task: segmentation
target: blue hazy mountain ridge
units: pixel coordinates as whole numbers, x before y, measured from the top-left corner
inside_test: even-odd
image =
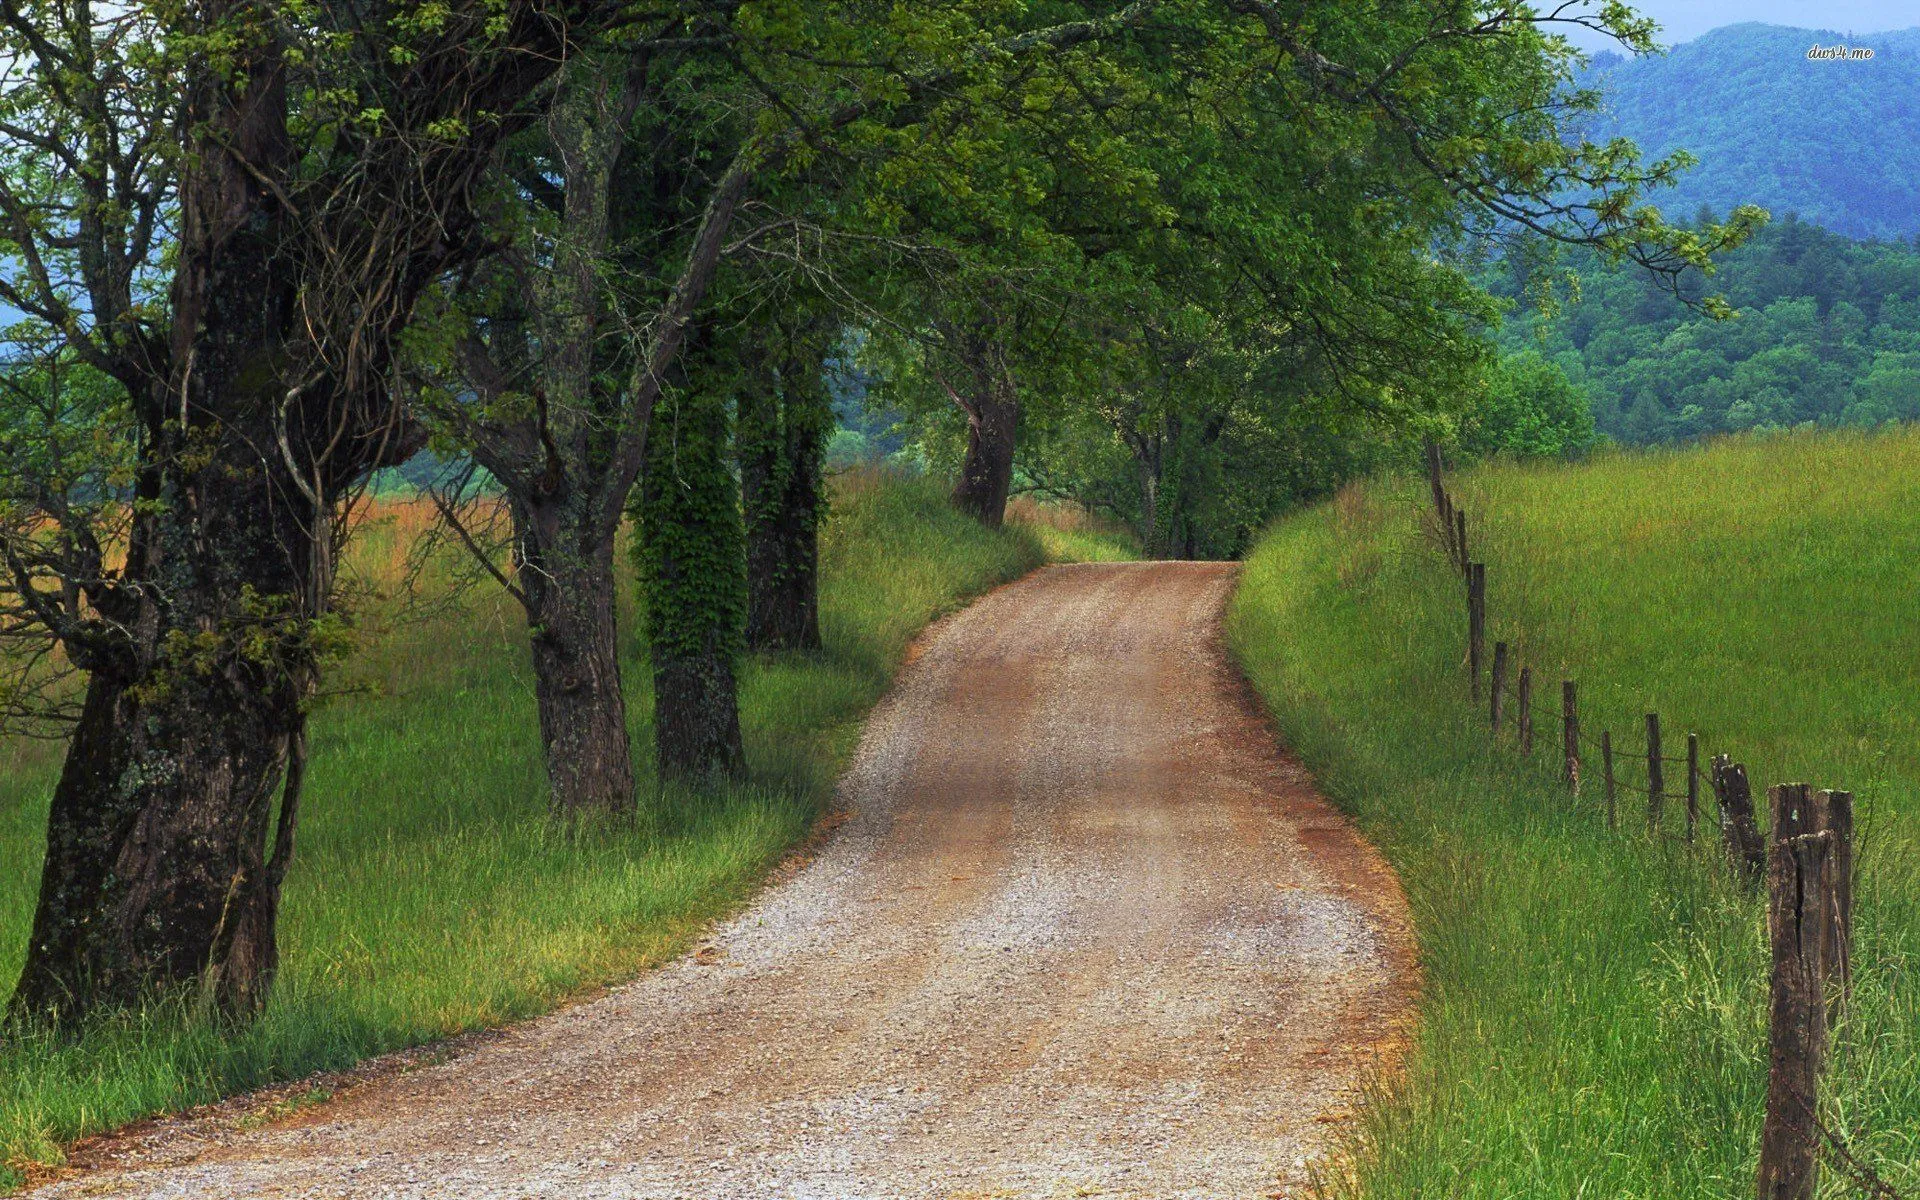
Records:
[[[1892,33],[1857,34],[1745,22],[1715,29],[1662,55],[1630,59],[1608,52],[1596,55],[1582,82],[1603,89],[1607,100],[1586,131],[1596,140],[1624,135],[1652,156],[1684,147],[1700,160],[1676,187],[1653,198],[1667,215],[1687,220],[1704,204],[1721,215],[1740,203],[1754,203],[1855,237],[1890,238],[1920,234],[1920,27]],[[1815,45],[1872,50],[1868,59],[1808,59]]]

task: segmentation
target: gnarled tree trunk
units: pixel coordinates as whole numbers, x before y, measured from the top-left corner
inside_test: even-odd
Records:
[[[12,1015],[64,1024],[196,984],[204,1008],[237,1019],[258,1011],[276,973],[276,908],[293,847],[304,762],[306,708],[334,637],[329,618],[338,512],[368,471],[405,459],[416,444],[387,387],[392,348],[422,289],[477,247],[474,180],[510,121],[473,122],[470,136],[414,136],[457,116],[513,110],[552,71],[593,10],[509,2],[451,9],[418,60],[391,77],[370,69],[365,84],[389,97],[400,132],[305,146],[291,121],[287,56],[271,22],[255,22],[228,52],[189,55],[178,119],[182,141],[168,335],[140,347],[117,371],[141,428],[126,566],[117,579],[87,582],[96,614],[58,633],[89,679],[85,707],[52,801],[40,897]],[[209,0],[183,18],[187,35],[225,28],[252,11],[234,0]],[[387,207],[378,222],[366,215],[374,196]],[[339,27],[355,19],[330,10],[320,17]]]
[[[12,1003],[15,1013],[73,1023],[99,1007],[134,1007],[152,994],[197,982],[211,1011],[242,1017],[259,1009],[279,961],[275,933],[279,892],[291,848],[298,783],[287,771],[304,733],[299,690],[259,665],[228,661],[197,679],[198,667],[177,661],[142,674],[145,686],[105,674],[95,676],[49,814],[47,855],[27,960]],[[284,791],[277,852],[267,850],[275,802]]]
[[[516,532],[518,594],[527,614],[551,813],[561,819],[621,818],[634,812],[635,782],[618,648],[613,551],[617,524],[604,519],[606,491],[621,491],[610,470],[623,399],[605,384],[606,264],[612,187],[647,78],[643,59],[596,56],[578,58],[562,77],[547,124],[549,140],[564,171],[560,229],[546,271],[533,272],[522,297],[539,335],[531,341],[536,402],[528,424],[497,431],[483,456],[507,489]]]
[[[98,1008],[131,1007],[175,984],[198,983],[211,1010],[240,1016],[255,1011],[266,995],[277,964],[275,920],[286,856],[266,854],[269,823],[301,721],[297,701],[244,667],[240,676],[191,685],[157,703],[143,703],[127,679],[96,675],[50,808],[47,853],[27,959],[11,1005],[16,1015],[71,1025]],[[291,846],[291,806],[283,817]]]
[[[148,581],[115,617],[125,632],[82,657],[91,672],[82,721],[74,733],[49,814],[48,849],[26,963],[12,1004],[14,1013],[72,1023],[98,1007],[134,1007],[152,994],[195,983],[210,1010],[239,1018],[259,1009],[279,959],[274,935],[280,886],[291,854],[304,753],[305,705],[319,670],[318,626],[332,582],[327,506],[316,513],[284,473],[260,461],[252,448],[275,440],[266,397],[251,407],[233,404],[235,376],[258,366],[243,355],[224,356],[202,342],[189,395],[229,411],[231,420],[195,425],[202,404],[190,404],[188,427],[157,421],[150,434],[161,448],[139,486],[146,503],[132,539],[130,576]],[[210,272],[208,285],[223,290],[233,319],[263,293],[241,272]]]
[[[269,59],[237,90],[210,79],[195,100],[231,132],[232,150],[215,150],[182,184],[179,264],[172,287],[171,369],[165,385],[137,398],[145,435],[124,587],[109,604],[108,627],[76,648],[90,676],[84,710],[53,798],[38,906],[13,1013],[70,1023],[101,1007],[132,1007],[153,993],[196,981],[211,1008],[236,1017],[254,1012],[265,997],[278,961],[274,933],[280,883],[290,851],[300,773],[287,771],[303,744],[305,701],[319,667],[314,625],[332,585],[329,515],[344,483],[338,468],[297,479],[272,447],[309,452],[321,431],[284,412],[279,378],[298,303],[281,251],[286,213],[260,190],[250,171],[280,169],[289,159],[284,78]],[[278,851],[269,859],[268,838],[285,784]]]

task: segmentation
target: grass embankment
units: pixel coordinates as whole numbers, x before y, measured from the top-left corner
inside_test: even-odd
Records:
[[[823,538],[822,655],[754,659],[743,676],[742,711],[752,782],[693,794],[643,782],[644,821],[633,833],[568,836],[544,819],[544,781],[522,617],[495,592],[482,592],[422,623],[392,625],[391,604],[371,603],[367,645],[340,680],[357,685],[318,713],[300,849],[288,882],[282,929],[284,966],[268,1011],[255,1026],[232,1038],[165,1014],[96,1032],[68,1047],[20,1041],[0,1049],[0,1164],[0,1175],[58,1159],[61,1143],[138,1117],[525,1015],[669,957],[705,922],[735,906],[811,825],[856,737],[860,719],[885,688],[910,639],[933,617],[1045,560],[1043,536],[1024,524],[993,534],[953,512],[931,485],[881,476],[842,477]],[[57,746],[11,743],[0,803],[0,987],[10,986],[19,968],[37,880],[46,800],[58,762]],[[351,550],[355,574],[391,592],[426,514],[416,505],[380,506]],[[651,707],[644,648],[628,622],[626,663],[636,751],[649,756]]]
[[[1007,522],[1023,528],[1038,540],[1049,562],[1109,562],[1135,560],[1141,555],[1138,542],[1131,532],[1112,522],[1093,515],[1078,506],[1042,503],[1029,496],[1019,496],[1008,501]]]
[[[1370,1112],[1357,1171],[1367,1197],[1750,1197],[1765,1093],[1765,913],[1717,863],[1711,816],[1696,850],[1645,836],[1643,810],[1623,798],[1621,832],[1604,829],[1593,762],[1584,796],[1572,805],[1555,779],[1558,727],[1543,718],[1534,761],[1522,763],[1508,733],[1492,748],[1484,713],[1466,704],[1463,588],[1436,546],[1415,531],[1427,501],[1423,481],[1363,485],[1272,530],[1251,557],[1229,621],[1234,647],[1294,746],[1400,870],[1415,912],[1427,975],[1420,1031],[1402,1088]],[[1791,778],[1857,792],[1861,853],[1855,1009],[1837,1036],[1828,1114],[1894,1187],[1920,1190],[1920,681],[1920,623],[1912,618],[1920,550],[1920,430],[1876,437],[1796,436],[1726,442],[1697,450],[1606,457],[1583,466],[1487,467],[1455,480],[1488,581],[1490,636],[1516,644],[1537,675],[1536,695],[1557,713],[1560,678],[1578,679],[1584,728],[1639,748],[1643,713],[1661,712],[1671,755],[1689,730],[1748,765],[1757,790]],[[1622,753],[1621,774],[1644,785],[1644,768]],[[1822,1196],[1854,1195],[1829,1171]]]

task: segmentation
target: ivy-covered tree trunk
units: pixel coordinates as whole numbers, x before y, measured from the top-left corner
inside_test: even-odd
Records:
[[[957,507],[993,529],[1003,525],[1013,472],[1020,408],[1015,384],[1002,347],[989,341],[972,356],[968,365],[976,385],[968,396],[958,397],[968,421],[968,445],[952,498]]]
[[[745,519],[748,596],[746,642],[753,650],[813,650],[821,647],[818,604],[818,533],[825,502],[822,471],[825,448],[832,425],[832,406],[822,379],[820,355],[799,353],[783,357],[777,369],[747,383],[739,397],[738,453]]]
[[[571,523],[558,505],[531,506],[516,499],[513,508],[520,558],[517,581],[528,616],[536,698],[549,783],[549,809],[557,818],[624,817],[635,808],[635,781],[619,657],[612,544],[581,527],[592,514],[579,512]]]
[[[654,671],[656,756],[662,775],[691,776],[738,772],[745,766],[737,702],[736,669],[743,648],[746,601],[744,540],[738,488],[731,466],[728,414],[723,398],[713,391],[683,390],[663,398],[655,410],[641,492],[636,550],[646,605],[646,628]]]

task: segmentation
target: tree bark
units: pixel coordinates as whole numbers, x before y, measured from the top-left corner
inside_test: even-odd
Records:
[[[954,505],[992,529],[1002,527],[1013,473],[1020,409],[1016,386],[1006,363],[1004,351],[990,341],[969,365],[977,384],[971,395],[960,400],[968,420],[968,446],[952,496]]]
[[[743,649],[746,600],[744,540],[737,487],[729,459],[727,411],[720,397],[710,392],[682,390],[657,407],[642,495],[637,549],[646,601],[646,622],[654,676],[655,731],[658,766],[663,776],[700,777],[743,770],[744,757],[738,712],[736,666]]]
[[[165,387],[137,397],[146,436],[125,577],[138,583],[110,601],[117,630],[81,650],[77,663],[89,671],[88,695],[50,808],[47,852],[33,931],[11,1012],[71,1024],[98,1007],[132,1007],[154,992],[197,981],[205,1004],[223,1014],[247,1016],[263,1001],[278,961],[274,930],[283,860],[267,860],[274,802],[304,731],[303,703],[319,668],[312,624],[318,598],[331,593],[330,496],[308,497],[315,485],[336,495],[340,481],[294,479],[267,447],[311,444],[316,432],[277,412],[279,369],[297,308],[297,293],[281,267],[284,213],[257,185],[248,170],[277,170],[288,160],[285,79],[270,56],[237,88],[210,82],[193,98],[227,128],[234,144],[182,181],[179,265],[172,286],[171,370]],[[281,841],[290,851],[297,772],[293,774]]]
[[[319,148],[303,145],[290,122],[285,51],[266,24],[227,54],[189,58],[177,117],[182,148],[167,333],[118,372],[141,430],[125,565],[117,577],[85,583],[95,615],[56,632],[89,681],[83,712],[51,803],[41,893],[11,1016],[72,1027],[98,1010],[134,1008],[155,996],[196,987],[202,1010],[236,1020],[258,1012],[276,974],[279,893],[293,852],[305,760],[305,707],[338,640],[330,615],[338,511],[370,470],[404,460],[417,443],[387,388],[392,349],[422,289],[478,246],[472,182],[510,122],[478,123],[471,137],[433,140],[400,135]],[[552,71],[587,12],[515,4],[449,14],[445,43],[390,85],[422,127],[453,114],[511,110]],[[224,0],[195,8],[184,33],[223,28],[244,6]],[[365,196],[378,194],[395,220],[368,221]],[[486,24],[485,42],[463,35]]]
[[[832,421],[831,402],[821,379],[821,355],[796,346],[775,369],[750,382],[739,397],[738,453],[745,519],[748,593],[746,641],[751,650],[818,650],[821,645],[818,597],[818,533],[825,502],[822,471],[825,448]]]
[[[687,168],[706,155],[688,123],[636,137],[637,113],[660,114],[672,76],[653,73],[649,54],[593,53],[574,58],[561,77],[545,129],[551,161],[560,165],[556,206],[560,231],[546,248],[523,244],[508,249],[499,274],[497,308],[461,343],[461,383],[506,416],[479,416],[465,403],[438,404],[434,416],[456,432],[508,495],[514,524],[517,576],[497,576],[527,611],[552,812],[558,818],[619,817],[634,809],[634,776],[619,667],[612,557],[622,515],[631,511],[642,533],[633,549],[649,588],[658,556],[667,589],[698,584],[679,578],[690,548],[666,534],[649,544],[646,530],[667,530],[680,516],[669,495],[655,495],[661,510],[648,520],[649,493],[633,489],[647,464],[657,404],[663,420],[674,420],[675,402],[658,398],[668,377],[687,381],[682,349],[695,359],[713,340],[696,319],[722,256],[726,232],[762,161],[752,146],[741,147],[699,211],[685,207],[700,185]],[[676,285],[661,304],[648,344],[636,347],[609,318],[608,297],[659,267],[646,257],[651,241],[697,217],[699,224]],[[659,641],[697,643],[681,626],[698,623],[698,600],[679,593],[660,606]],[[667,724],[676,729],[680,684],[663,690]],[[516,390],[530,395],[531,405],[496,405],[491,402]],[[510,158],[509,173],[552,169]],[[672,442],[673,471],[689,465],[676,455],[690,447]],[[469,536],[468,545],[491,568],[486,549]],[[717,686],[732,704],[731,676]],[[740,553],[736,513],[733,552]]]
[[[550,812],[562,820],[627,817],[635,810],[635,780],[619,656],[612,546],[603,542],[556,553],[529,552],[517,574],[529,620],[532,665],[549,785]],[[517,516],[517,528],[538,528],[549,523]],[[523,532],[519,545],[532,545]]]
[[[281,687],[189,686],[160,704],[140,703],[125,682],[96,677],[55,794],[48,824],[48,849],[27,959],[12,1002],[13,1014],[72,1026],[98,1008],[131,1007],[175,985],[197,983],[207,1010],[239,1018],[255,1012],[264,1000],[277,967],[276,916],[286,855],[266,856],[274,803],[300,730],[299,704]],[[286,787],[284,846],[290,847],[297,780]],[[129,727],[140,730],[131,740],[118,734]]]
[[[232,422],[196,443],[209,460],[195,471],[178,471],[192,435],[157,430],[169,468],[147,472],[140,491],[151,497],[129,547],[138,577],[150,582],[125,615],[126,640],[88,657],[88,697],[51,805],[41,889],[24,969],[11,1006],[14,1013],[73,1024],[98,1007],[134,1007],[155,993],[197,983],[204,1008],[232,1017],[250,1016],[264,1001],[278,962],[275,928],[280,886],[291,853],[304,754],[305,707],[322,660],[316,625],[332,583],[327,523],[249,449],[273,441],[273,429]],[[200,355],[204,386],[221,393],[219,355]],[[277,798],[280,802],[277,838],[269,855]],[[245,294],[231,278],[236,307]]]
[[[535,403],[529,427],[511,428],[505,441],[521,446],[521,454],[488,453],[508,491],[516,530],[518,591],[527,614],[551,813],[561,820],[626,817],[635,809],[635,780],[619,656],[613,559],[614,529],[601,521],[600,488],[619,485],[606,476],[614,451],[609,431],[620,428],[622,397],[605,383],[606,253],[610,238],[611,182],[621,170],[634,115],[641,105],[647,79],[646,58],[583,55],[562,75],[547,122],[548,139],[564,171],[560,228],[547,272],[527,272],[525,301],[539,335],[533,341]]]

